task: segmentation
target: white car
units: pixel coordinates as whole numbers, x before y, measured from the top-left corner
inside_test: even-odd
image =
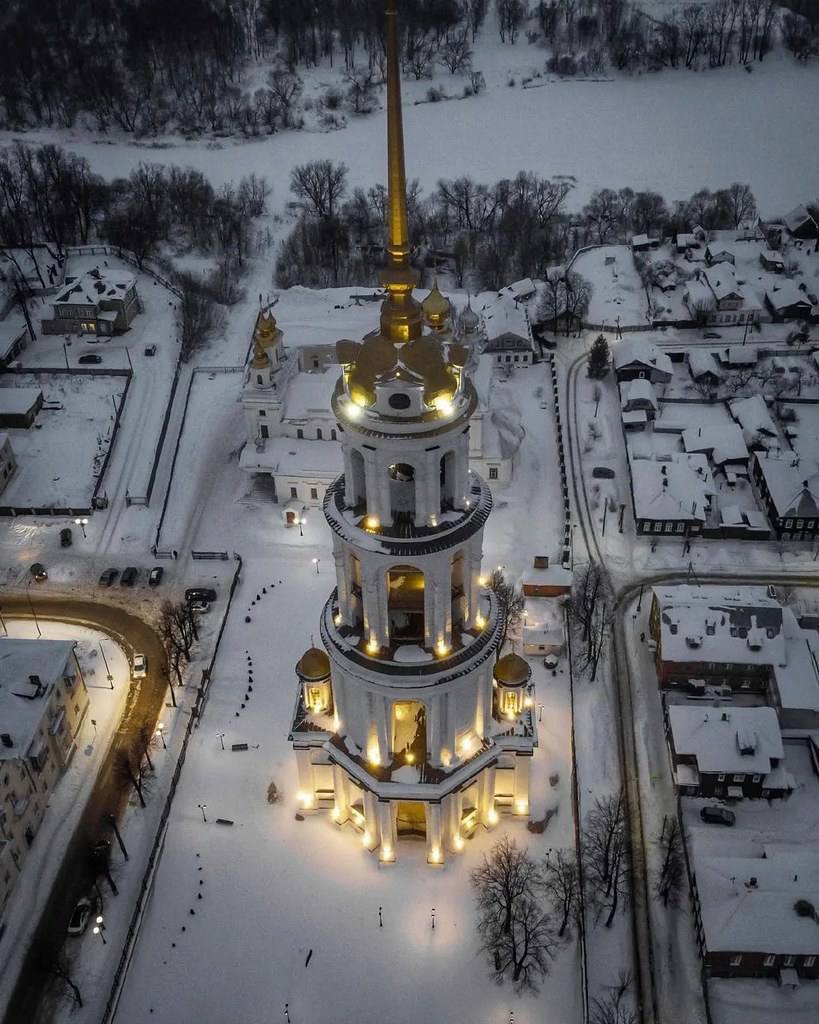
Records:
[[[147,657],[143,654],[134,654],[132,663],[131,674],[132,678],[144,678],[147,674]]]

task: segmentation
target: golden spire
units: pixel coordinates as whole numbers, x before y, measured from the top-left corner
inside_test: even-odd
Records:
[[[417,276],[409,266],[409,240],[406,195],[406,178],[404,156],[396,0],[385,0],[387,91],[388,217],[387,264],[381,279],[388,293],[381,310],[381,335],[394,343],[404,343],[420,336],[422,329],[422,311],[420,305],[413,299],[412,290],[417,282]]]

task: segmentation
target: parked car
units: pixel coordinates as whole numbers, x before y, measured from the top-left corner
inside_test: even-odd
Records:
[[[107,568],[101,575],[99,579],[99,585],[102,586],[107,587],[111,586],[118,576],[120,572],[115,568]]]
[[[78,362],[80,364],[98,364],[102,362],[102,357],[95,353],[88,353],[79,357]]]
[[[164,575],[164,567],[158,566],[151,569],[148,580],[149,586],[154,587],[159,586]]]
[[[709,805],[703,807],[700,812],[701,819],[705,822],[729,826],[733,826],[736,820],[734,812],[716,805]]]
[[[144,352],[145,357],[153,357],[156,353],[157,348],[156,344],[152,344],[145,347]]]
[[[91,917],[95,911],[95,903],[90,897],[82,897],[76,904],[69,920],[67,931],[68,935],[75,936],[81,935],[85,932]]]
[[[30,572],[35,581],[40,582],[46,581],[48,578],[48,574],[45,567],[42,563],[36,562],[30,566]]]
[[[131,670],[131,675],[133,679],[144,678],[147,674],[147,668],[148,664],[146,655],[134,653]]]
[[[207,613],[210,609],[210,604],[208,601],[200,599],[189,601],[189,607],[190,611],[202,614]]]
[[[703,334],[705,339],[720,339],[722,335],[717,332],[708,331]]]
[[[129,565],[122,573],[120,580],[120,586],[133,586],[138,578],[139,574],[139,570],[135,567]]]
[[[66,548],[72,546],[73,540],[72,530],[67,526],[60,531],[60,541],[61,547]]]
[[[615,478],[615,471],[609,467],[599,466],[593,467],[592,474],[593,478],[611,479]]]
[[[208,588],[200,587],[198,588],[188,588],[185,592],[185,597],[188,602],[197,601],[214,602],[217,598],[217,594],[214,588]]]

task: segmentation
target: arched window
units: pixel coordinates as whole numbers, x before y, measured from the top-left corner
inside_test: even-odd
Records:
[[[347,494],[347,503],[362,514],[366,511],[366,479],[364,458],[358,450],[352,450],[350,458],[352,475]]]
[[[441,511],[449,511],[454,509],[455,489],[455,453],[451,451],[444,454],[440,460],[440,503]]]
[[[388,625],[391,642],[404,642],[423,644],[425,637],[425,625],[424,606],[425,584],[423,572],[410,565],[398,565],[387,571],[388,603]]]
[[[316,438],[317,440],[321,440],[323,439],[323,435],[322,430],[321,428],[317,428],[316,433]]]
[[[415,484],[415,470],[412,465],[405,463],[396,463],[389,467],[391,508],[393,524],[398,525],[403,524],[408,526],[415,522],[416,493]]]

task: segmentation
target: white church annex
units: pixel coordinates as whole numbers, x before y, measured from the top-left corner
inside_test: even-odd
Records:
[[[332,533],[337,585],[321,613],[320,632],[323,649],[311,646],[295,667],[300,681],[290,736],[297,758],[302,809],[327,810],[339,825],[349,822],[360,832],[362,844],[386,862],[395,861],[401,840],[412,837],[425,839],[428,863],[442,863],[478,826],[493,827],[502,811],[528,816],[529,765],[536,743],[529,665],[514,653],[497,660],[503,633],[502,610],[481,575],[483,529],[493,505],[489,486],[469,468],[470,420],[478,404],[470,374],[475,352],[452,335],[449,304],[435,286],[421,307],[412,294],[416,276],[410,269],[395,0],[387,0],[387,58],[389,225],[380,328],[360,342],[342,341],[336,346],[341,375],[331,399],[343,458],[343,472],[326,491],[323,510]],[[271,370],[259,356],[252,369],[264,378]]]

